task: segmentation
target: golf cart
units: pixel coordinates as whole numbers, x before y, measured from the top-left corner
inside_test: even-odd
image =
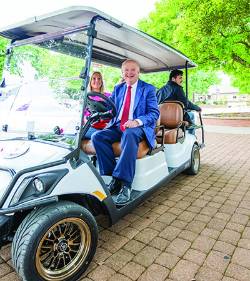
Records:
[[[12,241],[12,259],[14,267],[22,280],[78,280],[89,265],[95,253],[98,239],[98,231],[95,217],[101,214],[107,215],[111,226],[142,202],[158,188],[183,171],[192,174],[198,174],[200,163],[199,149],[204,145],[203,127],[201,141],[194,135],[189,133],[183,120],[183,105],[177,102],[168,102],[160,106],[161,116],[156,131],[156,144],[154,149],[150,150],[145,141],[140,143],[131,201],[122,207],[115,205],[115,195],[111,195],[106,185],[112,178],[100,175],[94,149],[90,141],[82,141],[82,137],[93,123],[104,118],[116,117],[116,109],[111,100],[97,93],[88,93],[87,87],[92,62],[121,68],[122,61],[128,58],[138,61],[144,73],[164,71],[179,68],[187,69],[196,66],[193,62],[176,50],[148,35],[124,24],[117,20],[95,9],[87,7],[71,7],[47,15],[31,18],[24,22],[0,30],[0,35],[12,40],[7,49],[4,75],[6,92],[9,87],[16,90],[5,93],[5,99],[0,101],[1,123],[3,130],[0,135],[0,246]],[[86,107],[91,108],[91,114],[87,122],[83,124],[83,112]],[[118,158],[121,149],[118,142],[112,146]],[[72,78],[72,69],[78,68],[80,75]],[[65,73],[64,77],[57,77],[58,73]],[[92,99],[93,96],[99,96],[101,100]]]

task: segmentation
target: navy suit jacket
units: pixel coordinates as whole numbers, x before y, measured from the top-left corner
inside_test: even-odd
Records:
[[[163,103],[166,101],[179,101],[183,103],[185,108],[186,109],[200,111],[201,109],[200,107],[194,104],[190,101],[186,97],[182,87],[173,81],[168,81],[167,84],[157,91],[157,95],[158,101],[159,104]]]
[[[140,119],[143,123],[142,127],[146,136],[146,139],[150,147],[153,148],[155,144],[155,131],[156,122],[159,117],[159,111],[157,102],[156,93],[155,87],[139,79],[138,81],[135,98],[133,113],[133,119]],[[117,123],[119,114],[122,107],[123,102],[127,87],[125,82],[116,86],[115,87],[111,97],[116,106],[117,112],[116,116],[110,121],[108,128],[112,127]]]
[[[200,107],[194,104],[190,101],[186,97],[182,87],[173,81],[168,81],[167,84],[160,89],[158,90],[157,95],[158,102],[159,104],[163,103],[167,101],[179,101],[183,103],[185,108],[184,113],[184,120],[188,121],[189,123],[193,123],[193,122],[190,117],[186,110],[193,110],[200,111],[201,109]]]

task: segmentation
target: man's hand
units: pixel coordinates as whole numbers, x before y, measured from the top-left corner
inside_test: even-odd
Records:
[[[128,121],[124,123],[124,127],[127,128],[134,128],[139,126],[139,122],[136,120],[128,120]]]

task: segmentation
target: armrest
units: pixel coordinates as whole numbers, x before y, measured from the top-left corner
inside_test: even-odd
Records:
[[[160,130],[161,131],[161,135],[157,136],[157,137],[161,138],[161,146],[164,146],[164,138],[165,126],[163,125],[158,125],[157,127],[156,125],[155,131],[157,134]]]

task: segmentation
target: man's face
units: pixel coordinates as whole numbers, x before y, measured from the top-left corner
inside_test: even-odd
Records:
[[[139,66],[134,62],[130,61],[126,63],[125,63],[122,68],[122,74],[125,81],[127,85],[133,85],[139,78],[139,72],[140,74]]]
[[[181,86],[183,81],[183,79],[182,75],[178,75],[178,76],[175,77],[177,78],[172,78],[172,82],[173,81],[179,85]]]

